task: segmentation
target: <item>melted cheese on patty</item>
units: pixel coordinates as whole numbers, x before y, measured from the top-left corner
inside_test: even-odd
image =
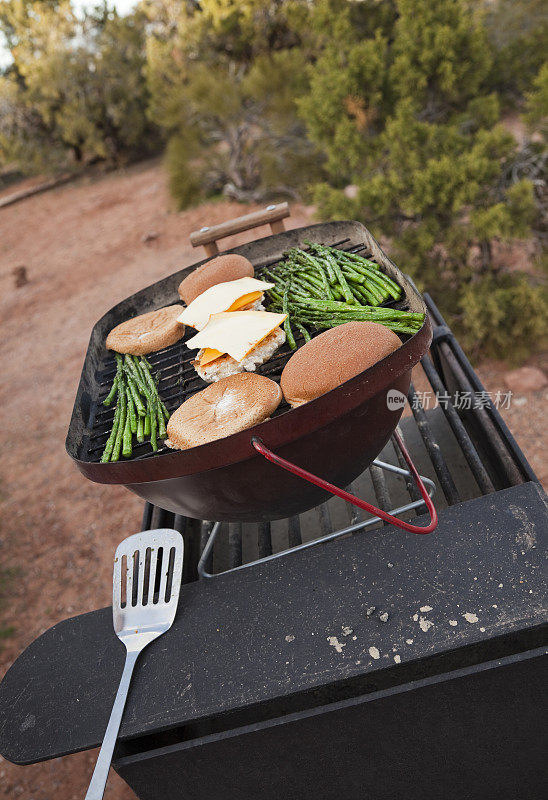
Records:
[[[209,288],[190,303],[176,320],[181,323],[193,327],[200,331],[204,329],[208,323],[211,316],[223,312],[235,312],[243,307],[260,299],[266,289],[272,288],[274,284],[248,277],[236,280],[218,284]]]
[[[239,362],[269,334],[283,323],[287,315],[261,311],[235,311],[219,313],[212,315],[206,327],[185,343],[191,349],[203,349],[207,352],[202,354],[202,358],[207,354],[207,360],[211,361],[226,353]],[[204,364],[201,358],[199,363]]]

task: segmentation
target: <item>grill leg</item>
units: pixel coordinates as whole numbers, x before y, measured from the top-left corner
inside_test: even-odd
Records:
[[[271,524],[268,521],[263,523],[259,523],[258,528],[258,545],[259,557],[263,558],[272,554]]]
[[[288,543],[290,548],[292,548],[302,544],[302,539],[300,522],[300,518],[298,516],[294,516],[289,518],[288,523]]]
[[[230,523],[229,528],[229,569],[242,565],[242,523]]]

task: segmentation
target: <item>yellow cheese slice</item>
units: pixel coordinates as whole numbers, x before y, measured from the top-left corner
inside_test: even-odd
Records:
[[[231,312],[238,310],[247,305],[253,303],[261,298],[263,293],[259,291],[257,291],[245,295],[237,300],[226,310]]]
[[[256,299],[261,296],[266,289],[272,288],[274,284],[249,277],[245,277],[237,280],[221,283],[211,287],[193,300],[177,319],[177,322],[202,330],[207,324],[211,315],[232,310],[234,305],[241,301],[241,305],[246,305],[251,300],[245,299],[254,294]],[[241,307],[236,304],[236,308]]]
[[[287,314],[279,314],[263,311],[248,311],[223,312],[212,315],[206,327],[185,343],[191,349],[200,348],[217,350],[222,354],[226,353],[237,361],[241,361],[253,348],[276,328],[282,324],[286,318]]]
[[[223,353],[218,350],[210,348],[205,348],[200,358],[200,366],[204,366],[212,362],[218,358],[224,355]]]

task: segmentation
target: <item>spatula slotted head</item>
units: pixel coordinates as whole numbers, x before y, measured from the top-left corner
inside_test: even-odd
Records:
[[[115,631],[128,647],[142,644],[143,637],[151,641],[171,627],[177,609],[182,573],[184,543],[180,532],[170,529],[157,529],[142,532],[126,538],[118,547],[115,555],[113,579],[113,622]]]

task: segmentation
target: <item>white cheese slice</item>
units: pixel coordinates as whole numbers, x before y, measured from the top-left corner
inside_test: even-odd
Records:
[[[206,327],[185,343],[191,349],[210,348],[229,355],[239,362],[261,341],[275,329],[283,323],[287,315],[261,311],[244,311],[224,312],[212,315]]]
[[[265,290],[273,287],[273,284],[250,277],[244,277],[237,280],[221,283],[211,287],[194,299],[177,319],[177,322],[202,330],[207,324],[211,315],[227,311],[237,304],[240,299],[250,295],[249,302],[260,297]]]

